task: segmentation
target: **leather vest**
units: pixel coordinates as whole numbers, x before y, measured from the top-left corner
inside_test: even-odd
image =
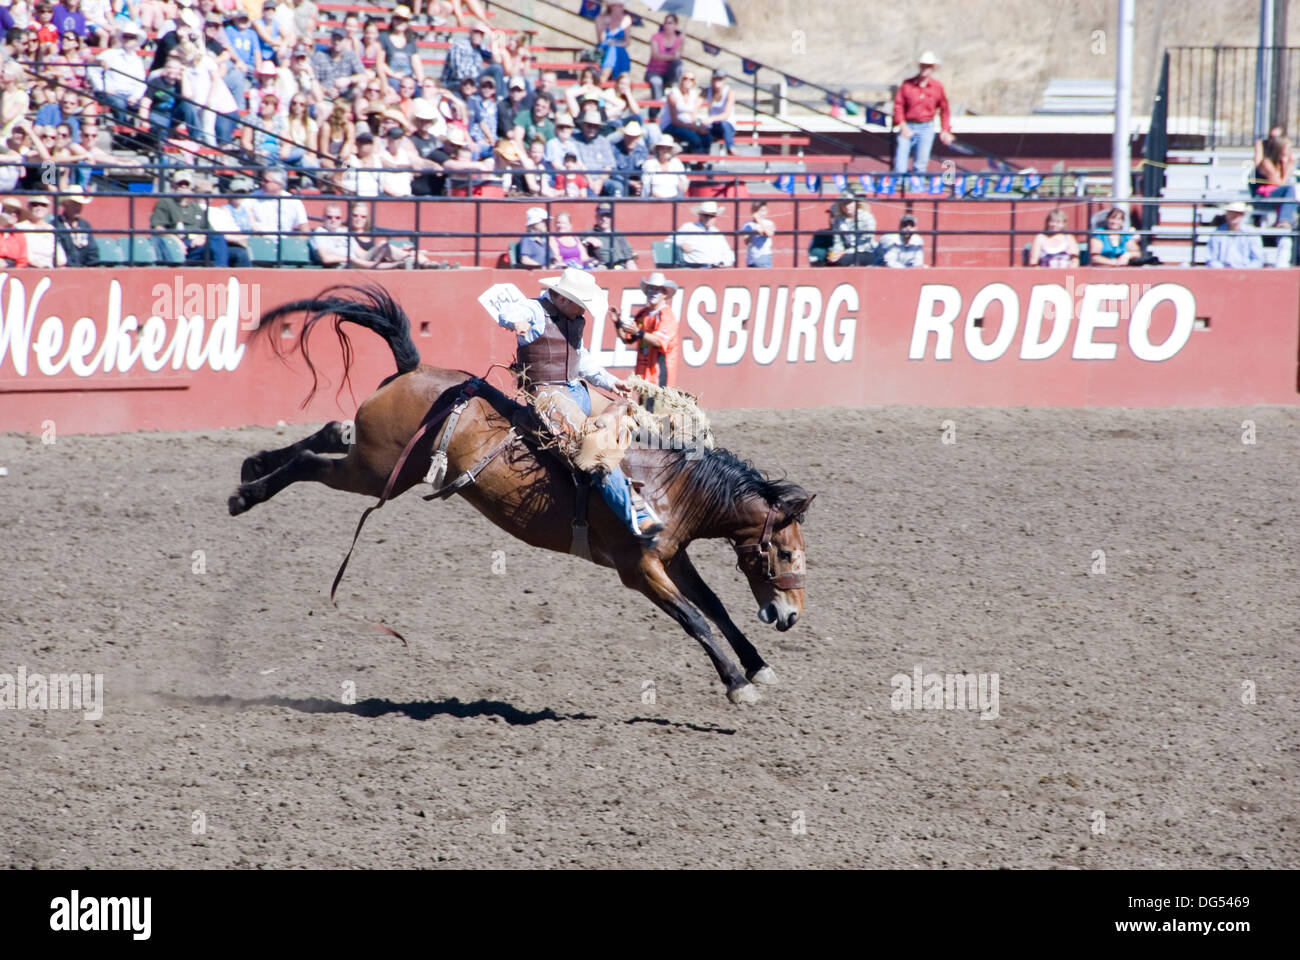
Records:
[[[518,345],[514,369],[520,371],[521,384],[563,383],[578,377],[578,348],[581,344],[585,323],[585,314],[573,319],[567,318],[545,298],[539,302],[549,319],[541,335],[530,343]]]

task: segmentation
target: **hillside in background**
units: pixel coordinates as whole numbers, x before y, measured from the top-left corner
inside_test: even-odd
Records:
[[[914,70],[913,60],[922,50],[933,49],[943,61],[941,72],[955,113],[1019,114],[1032,112],[1050,78],[1114,79],[1117,0],[970,0],[961,4],[946,0],[862,0],[818,3],[807,0],[752,0],[733,5],[739,24],[731,30],[712,30],[727,47],[740,48],[756,59],[829,86],[854,88],[893,83]],[[1158,75],[1160,53],[1168,46],[1179,44],[1251,45],[1257,43],[1258,2],[1251,0],[1139,0],[1137,7],[1134,58],[1134,110],[1146,114]],[[1293,12],[1289,26],[1291,43],[1300,40],[1300,10]],[[795,53],[800,32],[806,49]]]
[[[739,24],[728,29],[686,23],[689,32],[779,69],[834,88],[846,87],[856,95],[895,83],[914,70],[914,59],[922,50],[933,49],[943,60],[941,71],[955,113],[1020,114],[1032,112],[1050,78],[1114,79],[1116,0],[887,0],[731,0]],[[1134,111],[1147,114],[1163,49],[1174,44],[1254,45],[1257,41],[1258,0],[1138,0],[1134,57]],[[507,0],[502,6],[581,34],[584,40],[595,41],[589,25],[534,0]],[[718,61],[734,70],[735,59],[703,55],[698,44],[689,44],[687,54],[707,63]],[[1300,8],[1291,14],[1289,43],[1300,43]],[[629,0],[629,10],[649,12],[638,0]],[[644,58],[645,46],[633,45],[634,57]],[[566,0],[565,9],[577,10],[578,0]],[[648,39],[649,29],[634,32]]]

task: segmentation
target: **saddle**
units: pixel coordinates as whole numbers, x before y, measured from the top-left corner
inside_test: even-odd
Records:
[[[570,553],[591,560],[587,519],[588,499],[593,479],[626,465],[624,458],[634,439],[638,424],[633,412],[635,404],[628,402],[617,404],[595,417],[588,417],[576,403],[562,393],[543,391],[533,398],[523,397],[527,403],[512,415],[512,426],[538,451],[549,455],[560,462],[573,476],[575,484],[575,500]],[[630,476],[633,504],[637,512],[657,519],[657,515],[642,493],[643,484]]]

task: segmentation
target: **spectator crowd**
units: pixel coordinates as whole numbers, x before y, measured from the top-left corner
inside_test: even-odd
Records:
[[[262,233],[303,234],[317,265],[385,268],[432,263],[428,254],[374,237],[367,200],[378,198],[498,196],[534,199],[508,259],[520,267],[636,268],[633,246],[614,226],[619,199],[699,200],[660,242],[668,251],[660,265],[771,267],[779,231],[765,200],[753,200],[749,219],[732,232],[720,231],[718,202],[691,196],[690,165],[735,151],[737,96],[724,69],[700,76],[684,59],[684,36],[673,13],[649,39],[649,59],[637,84],[627,46],[634,19],[622,3],[603,3],[593,23],[594,53],[563,82],[557,70],[535,63],[527,31],[494,29],[480,0],[411,0],[378,17],[350,12],[339,22],[325,21],[313,0],[0,0],[0,196],[11,194],[0,219],[0,259],[11,265],[92,264],[98,255],[87,213],[106,179],[151,181],[162,191],[150,216],[159,258],[234,267],[252,261],[250,238]],[[882,234],[864,193],[851,187],[835,200],[816,252],[818,262],[836,266],[925,267],[925,242],[911,213]],[[949,106],[935,53],[926,51],[894,97],[895,171],[928,172],[933,143],[953,144]],[[1125,210],[1112,210],[1079,241],[1056,210],[1026,251],[1026,261],[1041,266],[1147,263]],[[1257,147],[1253,192],[1285,230],[1296,224],[1295,156],[1280,129]],[[1233,204],[1209,245],[1210,265],[1254,266],[1259,239],[1249,230],[1252,207]],[[231,178],[184,171],[199,166],[254,171],[255,184],[245,197],[214,199],[203,194],[240,192]],[[575,225],[572,211],[547,212],[555,201],[597,198],[592,222]],[[338,198],[314,227],[296,194],[304,190]]]

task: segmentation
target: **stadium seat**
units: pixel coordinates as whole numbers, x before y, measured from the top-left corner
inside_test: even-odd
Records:
[[[107,265],[118,264],[123,264],[127,262],[127,252],[126,239],[119,237],[109,237],[97,236],[95,240],[99,256],[100,262]]]
[[[183,242],[177,235],[162,235],[155,238],[159,243],[160,249],[155,251],[158,262],[168,264],[184,264],[186,259],[186,253]]]
[[[259,265],[277,265],[279,260],[276,241],[273,237],[255,235],[249,237],[248,247],[252,263]]]
[[[281,239],[280,246],[280,261],[283,265],[296,267],[311,266],[312,264],[308,238],[304,236],[286,236]]]
[[[509,245],[508,256],[508,265],[511,267],[519,267],[519,241],[514,241]]]
[[[674,241],[653,241],[652,250],[654,260],[656,267],[670,267],[677,264],[677,250]]]
[[[131,238],[130,245],[130,262],[135,265],[142,265],[147,266],[154,265],[156,261],[156,251],[153,241],[153,237],[137,235]]]

